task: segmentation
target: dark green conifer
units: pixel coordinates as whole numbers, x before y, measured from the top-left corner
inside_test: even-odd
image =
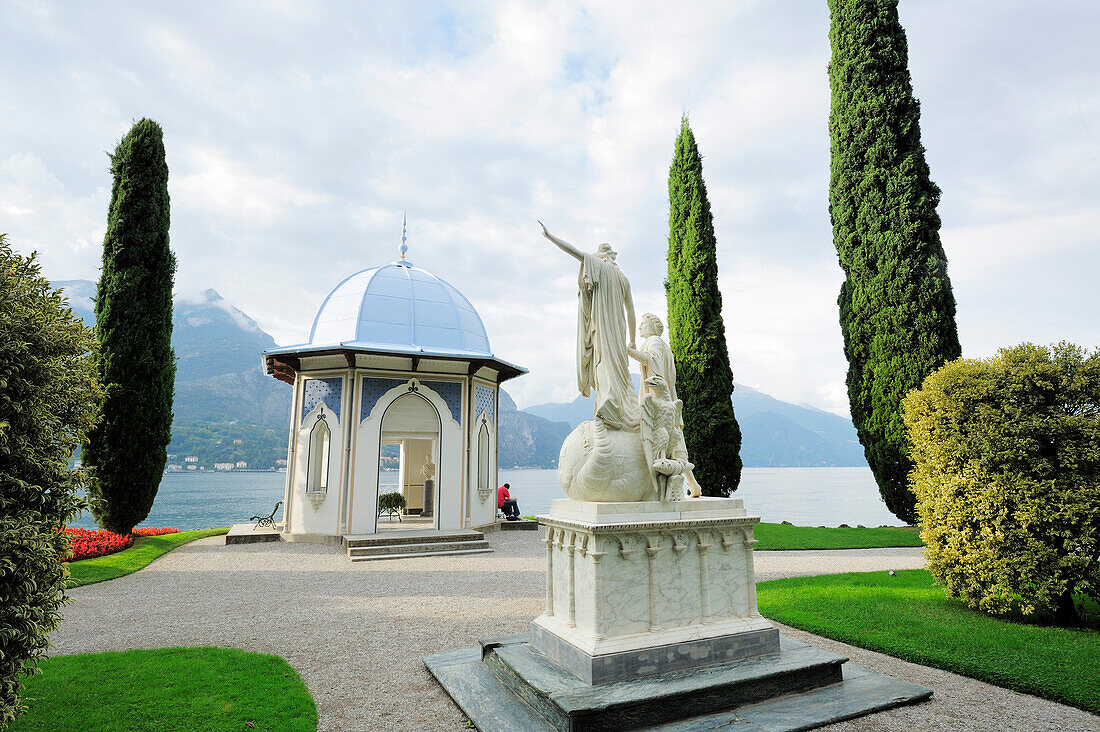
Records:
[[[738,487],[743,466],[739,453],[742,439],[731,399],[734,388],[723,323],[712,215],[703,178],[701,157],[688,120],[683,117],[669,174],[670,223],[667,292],[670,345],[676,360],[678,397],[684,401],[685,442],[695,467],[694,473],[706,496],[728,496]]]
[[[101,419],[85,443],[83,458],[91,476],[90,497],[95,518],[102,528],[126,534],[147,516],[155,498],[165,466],[171,430],[175,366],[170,340],[172,331],[172,294],[175,260],[169,246],[169,210],[168,175],[162,131],[158,124],[145,118],[134,125],[110,158],[114,180],[97,297],[95,331],[100,347],[95,366],[106,393]]]
[[[906,482],[911,467],[900,406],[902,398],[931,372],[961,354],[955,322],[955,304],[939,235],[940,221],[936,209],[941,191],[931,180],[919,131],[919,102],[914,98],[907,63],[907,42],[899,20],[896,0],[830,0],[832,57],[829,67],[832,101],[830,120],[831,152],[830,211],[835,245],[846,277],[838,298],[845,353],[849,363],[847,381],[852,417],[887,508],[907,523],[916,522],[915,499]]]

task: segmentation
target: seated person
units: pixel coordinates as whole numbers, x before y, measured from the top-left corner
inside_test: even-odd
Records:
[[[510,498],[510,484],[506,483],[498,489],[498,509],[502,510],[509,521],[514,521],[519,520],[519,512],[517,500]]]

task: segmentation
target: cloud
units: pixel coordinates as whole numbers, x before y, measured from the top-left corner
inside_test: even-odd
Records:
[[[173,203],[184,207],[190,213],[220,218],[245,219],[254,225],[270,224],[283,217],[309,214],[308,210],[330,201],[332,196],[303,189],[286,181],[269,171],[265,175],[252,171],[241,161],[233,159],[221,152],[202,147],[185,150],[183,157],[187,172],[172,176],[170,187]],[[308,209],[300,215],[296,209]]]
[[[98,266],[103,238],[106,228],[106,206],[110,191],[104,185],[83,196],[72,193],[35,153],[22,151],[0,161],[0,214],[3,218],[0,230],[9,233],[9,242],[22,252],[38,251],[45,271],[54,279],[65,279],[77,272],[91,275]],[[60,277],[52,274],[59,271],[63,273]]]
[[[0,118],[0,215],[15,245],[41,248],[49,277],[96,277],[110,183],[105,157],[134,118],[153,117],[166,129],[178,290],[216,289],[283,343],[301,342],[325,293],[349,273],[397,258],[402,210],[408,210],[410,259],[456,285],[478,307],[497,355],[532,369],[508,386],[520,405],[574,396],[576,264],[539,237],[536,218],[584,249],[611,240],[632,283],[639,310],[662,312],[667,240],[667,171],[681,114],[687,111],[701,148],[719,245],[718,259],[729,345],[737,380],[782,398],[845,413],[845,364],[835,308],[840,279],[828,214],[828,18],[825,3],[576,3],[546,2],[279,5],[249,2],[108,7],[7,4],[0,11],[11,40],[0,48],[5,112]],[[902,5],[914,85],[922,104],[922,134],[935,182],[942,188],[942,236],[959,305],[958,323],[969,356],[1024,338],[1098,341],[1094,284],[1083,274],[1098,268],[1097,190],[1100,185],[1100,50],[1092,37],[1100,11],[1082,4],[928,2]]]

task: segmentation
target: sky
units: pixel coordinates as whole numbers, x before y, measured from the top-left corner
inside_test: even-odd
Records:
[[[147,116],[163,125],[168,159],[177,293],[184,298],[213,287],[285,345],[302,342],[326,293],[350,273],[396,259],[403,211],[407,211],[409,260],[456,286],[480,311],[495,355],[531,370],[507,386],[520,407],[575,397],[576,262],[541,237],[536,219],[583,250],[610,241],[633,288],[637,312],[666,313],[663,289],[668,237],[667,175],[682,114],[687,113],[700,147],[715,226],[726,333],[736,380],[784,400],[847,415],[846,372],[836,301],[841,280],[828,213],[828,8],[823,0],[652,3],[496,2],[329,3],[325,2],[52,3],[0,0],[0,229],[19,252],[38,251],[44,274],[52,280],[97,279],[111,183],[108,155],[133,122]],[[1100,43],[1100,4],[1086,0],[1050,2],[903,0],[900,7],[931,176],[943,191],[939,209],[964,356],[981,357],[1023,341],[1100,345]]]

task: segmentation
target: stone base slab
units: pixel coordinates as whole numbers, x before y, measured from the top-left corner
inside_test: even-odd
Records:
[[[270,527],[258,527],[252,523],[241,523],[233,525],[225,536],[225,544],[230,545],[282,541],[281,525],[277,524],[274,528]]]
[[[535,621],[530,628],[530,646],[586,683],[597,685],[678,671],[682,671],[727,663],[748,657],[778,653],[780,649],[779,632],[762,618],[762,628],[702,639],[690,640],[657,645],[639,643],[637,649],[592,656],[580,650],[557,634],[544,629]]]
[[[481,732],[525,732],[630,730],[639,729],[666,732],[699,732],[730,728],[742,732],[787,732],[810,729],[930,698],[932,690],[848,664],[845,658],[783,637],[780,653],[746,659],[727,664],[593,686],[582,681],[528,647],[525,634],[483,643],[479,646],[424,657],[427,668]]]
[[[539,526],[538,522],[533,520],[521,518],[513,521],[506,520],[501,520],[496,523],[501,531],[537,531]]]
[[[704,624],[699,624],[607,637],[597,638],[568,625],[560,618],[541,615],[532,622],[533,644],[541,651],[550,655],[544,648],[543,639],[551,635],[582,653],[591,656],[598,656],[712,640],[741,634],[774,629],[770,622],[757,614],[750,617],[740,617]]]

